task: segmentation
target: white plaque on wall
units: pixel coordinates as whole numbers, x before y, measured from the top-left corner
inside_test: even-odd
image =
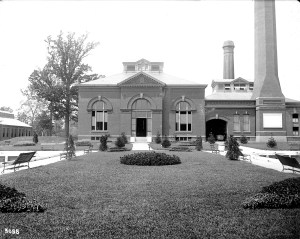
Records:
[[[263,113],[263,127],[266,128],[282,128],[282,113]]]

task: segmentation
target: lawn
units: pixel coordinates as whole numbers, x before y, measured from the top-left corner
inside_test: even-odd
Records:
[[[27,141],[32,142],[32,137],[28,136],[26,137],[17,137],[10,139],[10,145],[5,145],[5,141],[0,141],[0,151],[43,151],[41,143],[51,143],[55,144],[53,147],[53,149],[51,148],[46,149],[46,151],[64,151],[65,145],[65,139],[64,137],[54,136],[39,136],[38,140],[40,141],[35,145],[33,146],[14,146],[14,144],[18,142]],[[93,148],[93,150],[97,150],[99,149],[100,141],[98,142],[92,142]],[[87,148],[87,146],[76,146],[76,150],[83,150]],[[108,142],[107,145],[109,147],[115,147],[115,146],[114,142]],[[131,150],[132,146],[132,144],[126,144],[126,148],[130,150]],[[77,142],[76,140],[75,143]]]
[[[221,156],[203,152],[194,151],[185,153],[181,152],[173,153],[181,157],[182,164],[169,166],[135,166],[123,165],[119,163],[120,156],[131,152],[113,153],[101,152],[93,153],[79,157],[71,161],[63,161],[50,165],[0,176],[1,184],[16,188],[19,192],[24,192],[27,196],[47,205],[47,211],[43,213],[0,214],[0,227],[18,227],[22,229],[20,234],[33,235],[37,238],[300,238],[300,209],[276,209],[246,210],[241,207],[241,203],[244,199],[257,193],[261,187],[296,175],[282,173],[269,169],[263,168],[241,161],[230,161]]]

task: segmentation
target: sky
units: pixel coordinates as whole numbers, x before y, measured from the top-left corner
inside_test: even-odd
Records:
[[[235,78],[240,77],[250,80],[254,80],[254,4],[253,0],[217,1],[212,0],[192,1],[55,1],[7,1],[0,1],[0,71],[1,75],[0,106],[8,106],[17,111],[23,98],[20,90],[28,87],[28,79],[32,71],[45,65],[47,56],[45,39],[50,35],[56,37],[61,30],[66,33],[75,32],[77,36],[88,33],[88,40],[100,43],[84,61],[92,67],[94,73],[108,76],[122,72],[123,68],[122,62],[129,61],[136,61],[142,58],[152,61],[159,61],[164,62],[164,72],[178,77],[202,84],[207,84],[206,95],[211,94],[211,83],[213,79],[221,79],[223,75],[223,42],[230,39],[234,42]],[[283,93],[286,97],[300,101],[300,3],[295,0],[276,0],[276,9],[277,39],[279,77]]]

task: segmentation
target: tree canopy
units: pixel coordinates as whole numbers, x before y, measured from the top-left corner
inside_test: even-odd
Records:
[[[87,33],[76,38],[75,33],[69,33],[65,36],[63,32],[61,32],[56,38],[49,36],[45,41],[47,45],[48,56],[47,57],[47,63],[43,69],[38,69],[33,71],[29,78],[30,86],[36,93],[40,97],[48,102],[48,108],[52,117],[56,119],[60,119],[64,118],[65,122],[65,127],[66,137],[69,137],[69,121],[72,120],[77,121],[78,103],[78,91],[77,84],[100,78],[101,76],[97,74],[88,74],[92,70],[90,66],[82,62],[99,43],[91,42],[87,42]]]

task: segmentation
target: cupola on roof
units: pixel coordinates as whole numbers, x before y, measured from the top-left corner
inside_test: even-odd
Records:
[[[140,71],[153,72],[163,72],[163,68],[164,64],[163,62],[151,62],[143,58],[135,62],[123,62],[124,70],[124,72],[136,72]]]

